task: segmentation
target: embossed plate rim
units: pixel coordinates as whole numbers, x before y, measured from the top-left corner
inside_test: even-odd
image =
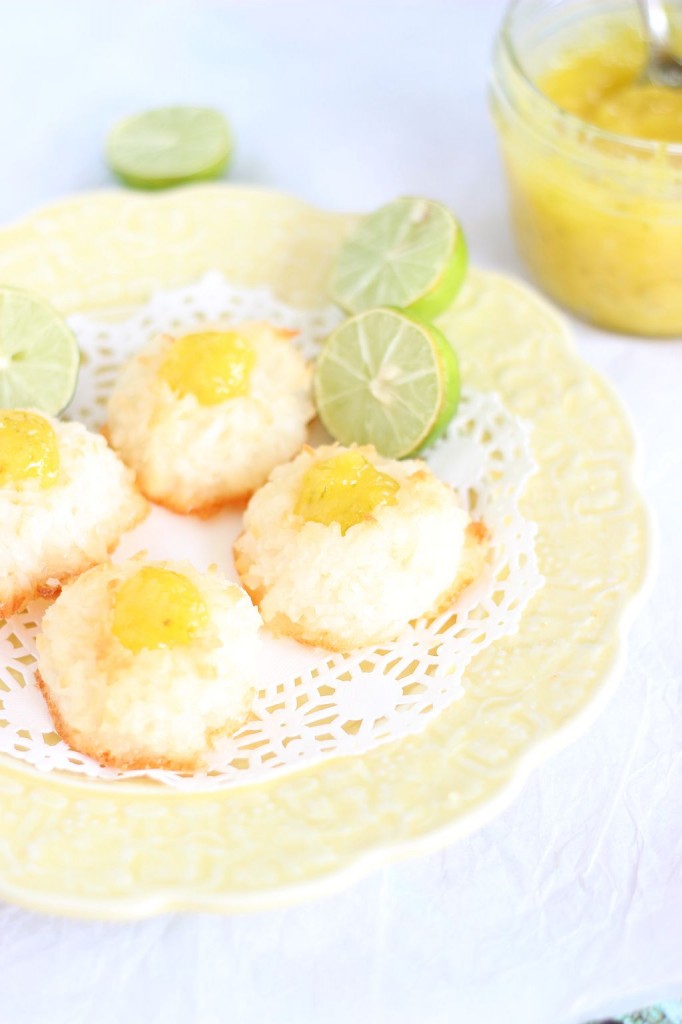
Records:
[[[642,500],[640,488],[641,448],[629,417],[616,393],[578,356],[575,346],[564,328],[562,335],[565,359],[598,382],[609,399],[610,408],[628,426],[627,481],[634,490],[642,523],[642,546],[638,549],[640,573],[638,586],[629,585],[627,603],[618,609],[619,618],[609,637],[608,658],[585,703],[551,734],[526,740],[522,752],[513,754],[506,775],[491,795],[490,791],[463,811],[449,810],[450,820],[408,837],[374,840],[368,848],[352,849],[344,864],[311,877],[253,889],[217,891],[208,887],[173,884],[133,895],[64,893],[53,876],[51,887],[30,886],[0,878],[0,896],[38,910],[102,918],[127,919],[172,910],[240,911],[278,906],[336,891],[384,863],[435,849],[475,831],[510,804],[536,766],[586,730],[612,694],[626,658],[626,634],[653,580],[655,535],[649,510]],[[270,209],[280,206],[295,218],[307,220],[312,238],[313,226],[326,238],[322,221],[339,225],[353,222],[341,214],[325,214],[304,203],[262,189],[241,189],[228,186],[198,186],[168,195],[140,197],[113,191],[69,199],[39,211],[13,228],[0,230],[0,257],[3,253],[4,235],[24,229],[27,236],[41,220],[41,230],[50,231],[62,212],[70,216],[90,216],[103,206],[116,207],[122,214],[126,211],[153,210],[155,204],[174,204],[178,210],[214,203],[237,209],[239,205],[264,203]],[[103,798],[106,785],[77,778],[47,777],[5,756],[0,759],[0,811],[2,785],[30,786],[49,802],[49,794],[74,792]],[[155,798],[156,788],[150,784],[116,782],[117,793]],[[556,313],[539,297],[535,303],[556,321]],[[180,794],[164,793],[164,804],[185,799]],[[197,794],[195,800],[211,799],[211,795]],[[103,299],[94,305],[109,304]]]

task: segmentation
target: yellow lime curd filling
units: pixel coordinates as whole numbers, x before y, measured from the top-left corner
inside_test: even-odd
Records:
[[[349,451],[319,463],[315,463],[304,473],[294,511],[304,519],[328,525],[338,523],[344,536],[349,528],[366,520],[374,511],[383,506],[396,504],[399,484],[394,478],[377,470],[366,458],[356,451]]]
[[[136,654],[144,649],[170,648],[186,645],[209,623],[209,613],[205,600],[195,585],[181,573],[154,566],[148,566],[140,569],[117,588],[113,600],[113,633],[123,646]]]
[[[15,486],[29,482],[37,482],[43,489],[54,485],[59,478],[60,461],[57,437],[51,423],[41,415],[18,410],[0,411],[0,487]]]
[[[201,405],[211,406],[248,394],[251,374],[255,364],[255,353],[250,342],[236,332],[226,331],[187,334],[174,342],[162,364],[159,373],[178,397],[193,394]]]
[[[682,144],[682,90],[646,84],[640,79],[647,55],[644,43],[639,33],[623,28],[605,41],[566,51],[556,66],[540,77],[538,84],[541,90],[561,108],[604,130],[639,139]]]

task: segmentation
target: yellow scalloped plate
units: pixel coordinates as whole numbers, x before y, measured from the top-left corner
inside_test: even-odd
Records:
[[[125,918],[174,909],[236,910],[272,906],[329,890],[386,860],[441,846],[477,828],[510,800],[532,768],[596,717],[616,679],[626,631],[649,568],[650,533],[647,512],[633,480],[635,457],[632,431],[612,390],[578,358],[561,321],[533,292],[503,277],[473,271],[461,297],[440,323],[456,341],[464,379],[471,387],[497,390],[510,410],[532,422],[534,451],[541,470],[528,484],[522,511],[539,525],[538,556],[547,583],[526,611],[519,632],[480,654],[465,675],[466,694],[423,732],[359,756],[334,759],[266,783],[201,794],[181,794],[148,782],[111,784],[39,772],[9,757],[0,757],[0,897],[39,909],[83,916]],[[147,299],[153,288],[187,283],[212,267],[244,285],[266,284],[289,304],[312,308],[325,303],[324,286],[335,251],[356,218],[321,212],[281,195],[224,186],[200,186],[154,196],[117,193],[94,194],[56,205],[0,232],[0,281],[40,292],[63,311],[132,306]]]

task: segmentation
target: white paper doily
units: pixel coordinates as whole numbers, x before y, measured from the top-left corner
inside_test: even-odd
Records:
[[[74,751],[56,735],[46,706],[34,680],[36,635],[43,606],[40,602],[0,625],[0,750],[25,760],[42,770],[60,769],[108,779],[145,775],[181,789],[196,790],[248,782],[325,757],[358,753],[374,745],[420,730],[443,708],[461,695],[464,671],[475,654],[517,628],[523,609],[542,584],[534,551],[535,528],[519,511],[518,500],[534,465],[527,426],[507,411],[496,394],[465,391],[457,415],[446,435],[426,456],[435,473],[455,487],[465,507],[488,527],[493,539],[490,562],[481,578],[461,595],[455,606],[431,622],[421,621],[408,627],[397,642],[347,655],[335,655],[264,634],[261,673],[263,688],[257,693],[252,720],[213,752],[209,772],[189,777],[162,770],[120,773],[103,767]],[[70,318],[84,357],[77,393],[68,415],[98,430],[104,420],[106,399],[120,364],[154,332],[192,329],[203,323],[260,319],[299,331],[299,344],[306,355],[313,358],[320,342],[339,321],[340,313],[332,307],[312,312],[288,308],[263,289],[235,288],[213,271],[191,286],[158,293],[129,319],[76,316]],[[153,558],[189,558],[201,569],[215,562],[237,582],[230,549],[241,527],[239,513],[225,510],[207,522],[154,509],[146,522],[124,538],[115,557],[120,559],[145,548]]]

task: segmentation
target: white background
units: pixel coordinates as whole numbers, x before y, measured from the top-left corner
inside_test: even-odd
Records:
[[[536,772],[512,807],[474,837],[439,853],[386,869],[332,898],[289,910],[241,917],[169,916],[132,924],[79,923],[0,906],[0,1024],[228,1022],[232,1024],[413,1024],[569,1024],[682,992],[682,761],[680,600],[682,491],[682,345],[622,339],[575,326],[582,355],[615,383],[637,423],[645,454],[643,485],[659,519],[662,565],[652,598],[631,631],[629,663],[617,694],[589,733]],[[112,184],[102,160],[103,137],[116,116],[164,102],[205,102],[223,109],[234,125],[238,147],[231,180],[272,186],[336,210],[367,209],[404,192],[439,197],[461,215],[475,263],[523,275],[511,242],[503,186],[485,95],[491,45],[503,6],[498,0],[395,2],[196,2],[3,0],[0,4],[0,222],[15,219],[48,199]]]

